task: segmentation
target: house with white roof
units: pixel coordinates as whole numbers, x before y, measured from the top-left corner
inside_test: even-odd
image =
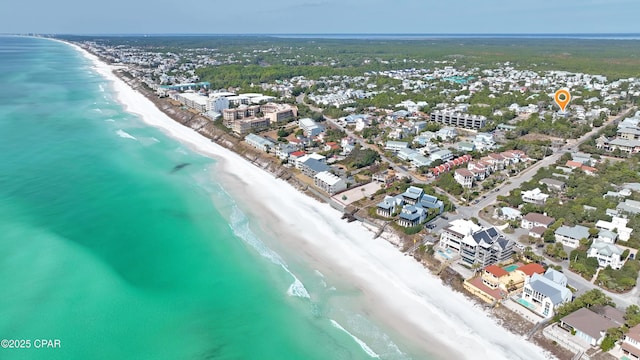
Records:
[[[572,300],[572,292],[566,287],[567,279],[565,275],[553,269],[548,269],[543,276],[536,273],[532,275],[528,283],[524,286],[521,299],[518,302],[535,313],[545,318],[549,318],[553,316],[557,307]]]
[[[522,200],[525,202],[534,204],[539,205],[543,205],[546,201],[548,199],[549,195],[542,192],[539,188],[534,188],[536,189],[525,191],[524,190],[521,194]]]
[[[344,190],[347,188],[345,180],[327,171],[323,171],[317,173],[314,177],[314,184],[321,189],[331,195]]]
[[[623,218],[615,216],[613,216],[611,221],[600,220],[596,222],[596,228],[603,230],[606,230],[611,232],[615,231],[619,240],[624,241],[628,241],[633,230],[627,226],[628,219]]]
[[[324,128],[316,123],[316,122],[309,118],[303,118],[298,121],[298,125],[303,131],[305,136],[310,137],[316,136],[320,134],[324,129]]]
[[[437,136],[444,140],[447,140],[455,138],[457,136],[457,132],[455,128],[451,127],[444,127],[439,130],[436,133]]]
[[[500,213],[500,217],[505,220],[511,221],[512,220],[518,220],[522,219],[522,215],[520,210],[514,208],[508,207],[503,207],[499,209]]]
[[[409,142],[393,141],[389,140],[391,141],[387,141],[385,146],[385,150],[389,150],[395,152],[397,152],[404,149],[408,149],[409,147]]]
[[[609,266],[613,269],[619,269],[623,266],[627,259],[622,259],[623,250],[619,247],[613,244],[599,241],[594,241],[587,253],[587,257],[593,257],[597,259],[600,267],[604,268]]]

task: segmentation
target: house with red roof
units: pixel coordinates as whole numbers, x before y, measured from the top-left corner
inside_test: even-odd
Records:
[[[589,166],[584,165],[580,167],[581,169],[582,170],[588,175],[594,176],[598,171],[598,169],[590,166]]]
[[[300,158],[307,154],[303,151],[297,151],[289,154],[289,159],[295,162],[296,159]]]
[[[517,272],[522,276],[523,282],[522,286],[526,285],[534,274],[539,274],[541,275],[545,273],[545,270],[543,266],[537,263],[530,263],[525,265],[521,266],[514,271]]]
[[[570,160],[566,162],[565,166],[570,168],[573,169],[580,168],[584,165],[581,163],[576,161]]]
[[[523,288],[533,274],[544,274],[544,268],[538,264],[534,264],[522,265],[511,271],[506,270],[514,267],[503,268],[494,264],[484,268],[479,276],[475,276],[465,281],[464,286],[467,290],[484,301],[491,304],[504,299],[513,293],[518,291]]]

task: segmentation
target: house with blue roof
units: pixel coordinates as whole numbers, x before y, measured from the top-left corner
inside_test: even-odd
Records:
[[[424,194],[420,200],[418,204],[424,208],[429,209],[438,209],[439,214],[443,212],[443,210],[444,206],[443,201],[439,200],[437,197],[426,194]]]
[[[575,227],[562,226],[556,230],[554,234],[556,242],[560,242],[564,245],[569,247],[576,248],[580,245],[580,239],[589,239],[589,228],[579,225],[573,226]]]
[[[323,161],[313,158],[309,158],[300,164],[300,170],[306,175],[312,178],[317,174],[321,172],[329,171],[330,167]]]
[[[567,279],[565,275],[553,269],[548,269],[544,275],[537,274],[533,274],[528,282],[524,286],[521,299],[518,302],[533,312],[545,318],[549,318],[553,316],[555,311],[559,306],[572,300],[572,292],[566,287]]]
[[[444,149],[431,153],[429,158],[433,161],[440,160],[444,163],[452,159],[453,158],[453,154],[450,150]]]
[[[410,186],[410,187],[406,189],[404,193],[401,194],[406,204],[414,205],[420,201],[424,194],[424,190],[421,188],[414,186]]]
[[[401,195],[391,196],[386,195],[382,202],[378,203],[376,209],[376,213],[381,216],[388,217],[392,217],[396,210],[401,207],[405,203]]]
[[[425,221],[427,214],[424,208],[420,206],[409,205],[403,207],[399,215],[398,224],[404,227],[411,227],[416,226]]]

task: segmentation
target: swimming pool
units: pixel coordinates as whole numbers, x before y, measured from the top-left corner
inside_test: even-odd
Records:
[[[437,253],[441,256],[447,260],[450,260],[453,256],[453,252],[449,249],[444,250],[439,249],[438,251],[437,249]]]
[[[519,266],[515,264],[511,264],[513,265],[510,265],[506,267],[504,267],[504,270],[508,272],[512,272],[518,268]]]
[[[526,300],[521,298],[520,298],[516,301],[519,303],[524,306],[528,308],[528,309],[535,310],[536,307],[532,304]]]

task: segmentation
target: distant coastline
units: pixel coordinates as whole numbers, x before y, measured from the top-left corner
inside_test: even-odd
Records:
[[[597,34],[599,33],[565,34],[542,33],[540,34],[501,34],[497,33],[477,34],[470,33],[450,34],[354,34],[340,34],[269,34],[265,36],[284,38],[301,38],[336,39],[373,40],[418,40],[463,39],[572,39],[595,40],[640,40],[640,33],[619,33]]]
[[[542,40],[546,39],[565,40],[622,40],[635,41],[640,40],[640,33],[515,33],[392,33],[217,33],[169,33],[137,34],[133,33],[121,34],[83,34],[78,36],[142,37],[244,37],[298,39],[370,40],[437,40],[460,39],[505,39]],[[34,34],[0,34],[0,36],[17,36],[21,35],[38,36]],[[62,34],[38,34],[40,36],[47,37],[53,35],[57,36]]]

